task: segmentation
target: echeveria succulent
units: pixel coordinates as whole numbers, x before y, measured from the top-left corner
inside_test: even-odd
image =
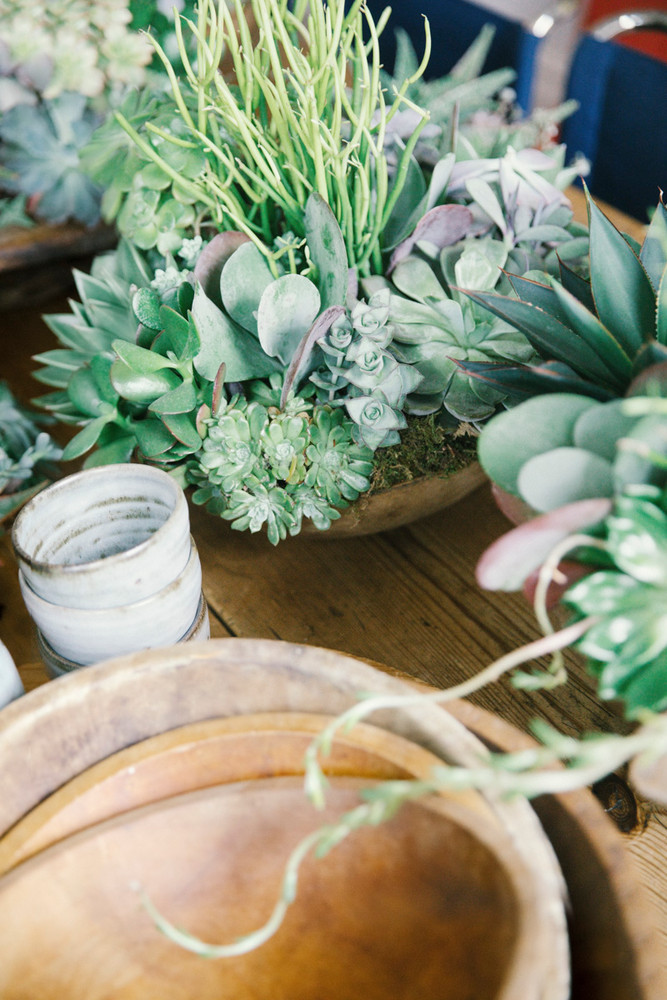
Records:
[[[46,221],[59,223],[73,218],[89,226],[99,221],[101,189],[82,173],[79,160],[80,152],[101,120],[100,116],[91,109],[81,94],[67,93],[36,105],[15,107],[0,118],[0,139],[3,143],[2,156],[3,171],[0,186],[9,192],[22,194],[30,198],[32,214]]]

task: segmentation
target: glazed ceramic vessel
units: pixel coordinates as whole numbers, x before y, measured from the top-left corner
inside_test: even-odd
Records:
[[[38,494],[19,513],[12,530],[12,541],[23,578],[34,593],[52,603],[74,608],[105,608],[143,600],[171,582],[183,571],[190,557],[189,515],[183,491],[173,478],[161,470],[138,464],[121,464],[90,469],[64,478]]]
[[[64,478],[35,497],[25,506],[15,521],[12,538],[19,565],[19,581],[25,604],[37,627],[42,651],[49,652],[45,660],[61,658],[73,667],[87,665],[130,652],[183,642],[199,623],[198,636],[208,628],[208,614],[202,594],[202,576],[199,555],[190,534],[187,503],[181,487],[163,471],[143,465],[123,464],[87,470]]]

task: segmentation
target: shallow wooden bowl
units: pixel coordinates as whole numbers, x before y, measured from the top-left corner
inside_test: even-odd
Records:
[[[326,531],[320,531],[308,520],[304,520],[301,533],[311,537],[330,539],[366,535],[394,529],[439,512],[464,498],[486,481],[486,477],[477,461],[447,476],[427,476],[394,486],[377,493],[363,494],[349,507],[343,510],[340,518],[334,521]]]
[[[524,945],[532,930],[525,881],[489,832],[488,843],[434,802],[406,806],[387,824],[357,831],[323,859],[309,859],[301,872],[299,897],[278,933],[260,949],[239,958],[211,961],[183,950],[162,936],[141,904],[135,888],[139,883],[162,913],[206,940],[227,942],[262,924],[272,910],[290,849],[318,825],[355,806],[365,779],[333,778],[325,814],[316,813],[306,800],[298,778],[274,778],[193,792],[129,813],[63,841],[0,879],[0,934],[4,959],[0,965],[0,995],[6,1000],[29,997],[41,1000],[145,1000],[149,997],[207,1000],[296,1000],[408,998],[412,1000],[527,1000],[547,995],[548,984],[533,982],[539,957]]]

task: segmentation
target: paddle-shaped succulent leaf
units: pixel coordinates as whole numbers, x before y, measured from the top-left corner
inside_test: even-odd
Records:
[[[664,484],[667,480],[667,472],[650,459],[651,454],[667,461],[667,424],[661,416],[632,414],[625,400],[603,402],[572,393],[553,393],[534,397],[493,417],[482,429],[478,442],[478,453],[481,464],[487,474],[499,488],[518,497],[534,511],[545,512],[582,499],[613,496],[629,485],[645,483]]]

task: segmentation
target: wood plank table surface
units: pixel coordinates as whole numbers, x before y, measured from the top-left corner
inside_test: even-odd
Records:
[[[539,636],[531,608],[521,595],[481,592],[474,580],[474,565],[485,548],[509,526],[494,504],[487,483],[465,499],[436,515],[383,534],[337,540],[311,536],[290,538],[274,549],[263,536],[233,531],[226,522],[191,507],[192,530],[202,559],[205,594],[209,605],[212,635],[279,639],[325,647],[361,657],[432,685],[445,687],[469,677],[498,656]],[[518,692],[505,680],[471,699],[524,731],[538,715],[568,734],[597,730],[621,732],[626,724],[613,706],[601,705],[594,696],[594,685],[578,660],[569,657],[570,683],[550,692],[534,695]],[[65,296],[43,302],[30,301],[1,313],[0,372],[18,397],[27,402],[44,390],[30,375],[36,367],[30,356],[55,346],[55,340],[41,319],[42,314],[68,310]],[[27,691],[47,682],[28,615],[21,598],[9,534],[0,537],[0,635],[20,669]],[[667,813],[648,803],[640,804],[640,821],[625,841],[652,902],[667,954]],[[641,226],[615,214],[621,228],[641,238]],[[579,191],[572,192],[577,214],[585,219],[585,208]]]

